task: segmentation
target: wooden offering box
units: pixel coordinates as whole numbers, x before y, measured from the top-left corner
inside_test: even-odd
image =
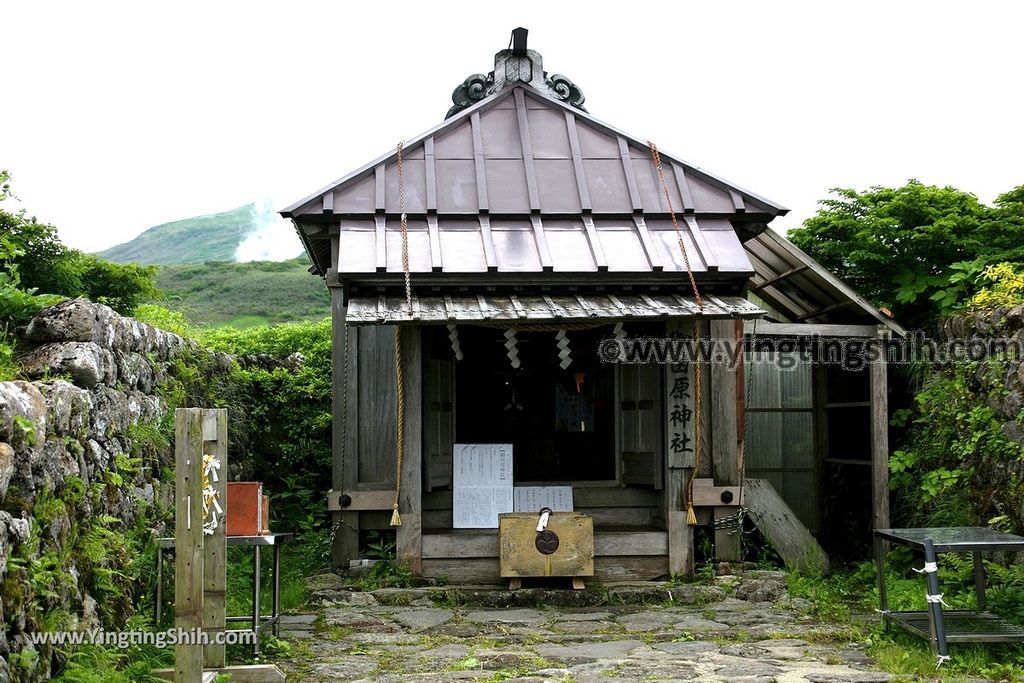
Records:
[[[554,533],[558,539],[557,549],[547,555],[537,548],[537,527],[539,515],[535,513],[503,513],[499,517],[500,570],[502,578],[509,578],[512,588],[517,588],[522,577],[573,577],[575,588],[582,588],[582,583],[577,578],[594,576],[594,547],[593,520],[589,516],[572,512],[555,512],[550,515],[546,530]]]
[[[264,505],[263,486],[261,482],[227,482],[227,514],[226,535],[231,536],[259,536],[265,533],[266,522],[264,516]]]

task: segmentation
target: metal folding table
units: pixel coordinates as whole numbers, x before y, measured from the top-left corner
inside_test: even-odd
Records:
[[[1024,550],[1024,537],[1000,532],[984,527],[948,527],[940,528],[877,529],[874,535],[874,547],[878,580],[880,610],[884,623],[892,622],[909,631],[930,640],[940,665],[949,659],[947,644],[953,642],[1024,642],[1024,628],[1012,624],[987,611],[985,591],[987,579],[981,557],[984,552]],[[889,543],[905,546],[923,553],[925,565],[922,571],[927,583],[926,597],[928,608],[924,611],[889,611],[885,581],[885,554]],[[938,579],[938,553],[973,553],[976,594],[976,610],[944,610]]]
[[[253,548],[253,565],[252,614],[243,616],[228,616],[225,620],[229,623],[247,622],[251,627],[239,630],[255,633],[254,656],[259,654],[261,633],[270,627],[275,636],[279,636],[280,602],[280,558],[281,546],[293,538],[293,533],[272,533],[258,536],[226,536],[227,546],[244,546]],[[272,603],[271,614],[264,618],[261,613],[261,549],[264,545],[273,547],[272,576]],[[157,538],[157,580],[155,618],[157,625],[161,621],[163,605],[162,594],[162,580],[164,555],[167,550],[174,552],[175,538]]]

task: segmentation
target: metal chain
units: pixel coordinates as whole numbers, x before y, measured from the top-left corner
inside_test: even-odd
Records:
[[[353,331],[346,323],[344,334],[343,356],[342,407],[342,429],[340,469],[341,492],[345,493],[346,488],[345,467],[347,456],[348,426],[348,397],[349,375],[349,338]],[[331,528],[331,540],[333,545],[339,526],[346,526],[351,530],[357,532],[356,528],[344,521],[342,514],[337,514]]]
[[[399,188],[400,227],[402,239],[402,261],[405,285],[405,292],[410,315],[412,310],[411,278],[409,256],[408,225],[405,198],[405,188],[402,153],[404,142],[400,141],[397,146],[397,165]]]
[[[687,483],[687,520],[689,525],[696,526],[697,522],[692,504],[694,482],[698,474],[703,452],[703,422],[702,381],[703,369],[699,361],[700,347],[700,332],[703,322],[697,317],[694,321],[694,329],[693,340],[696,353],[694,367],[694,465]]]
[[[694,348],[696,352],[694,374],[694,464],[687,483],[687,523],[694,527],[697,523],[692,501],[694,481],[698,474],[703,449],[702,424],[702,370],[700,362],[700,330],[702,322],[698,317],[694,322]],[[683,258],[689,280],[699,311],[703,312],[703,303],[688,256],[682,232],[676,216],[657,147],[653,142],[648,141],[651,157],[666,198],[671,220],[676,233],[678,245]]]
[[[667,202],[671,220],[677,236],[678,245],[681,252],[697,305],[699,310],[703,311],[703,304],[690,263],[682,232],[676,216],[657,147],[653,142],[648,141],[651,156]]]

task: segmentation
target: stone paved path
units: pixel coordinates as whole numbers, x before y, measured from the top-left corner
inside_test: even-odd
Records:
[[[422,591],[319,594],[326,605],[314,613],[284,617],[282,636],[292,642],[293,656],[278,663],[293,681],[447,681],[451,680],[612,682],[619,681],[701,681],[735,683],[872,683],[892,680],[891,675],[874,671],[870,660],[841,627],[820,625],[800,615],[797,604],[760,580],[752,590],[731,590],[752,599],[777,598],[774,602],[736,599],[715,587],[684,587],[670,603],[651,606],[628,604],[636,595],[613,590],[599,597],[602,604],[571,607],[512,607],[503,609],[437,604],[439,594]]]

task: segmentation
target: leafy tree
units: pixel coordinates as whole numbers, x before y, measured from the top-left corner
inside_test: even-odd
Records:
[[[137,305],[158,295],[154,282],[156,271],[155,267],[130,264],[116,264],[65,246],[60,240],[55,228],[26,215],[24,211],[16,213],[0,210],[0,234],[5,246],[0,256],[0,267],[11,285],[11,278],[17,278],[13,285],[26,292],[72,297],[85,297],[108,305],[124,314],[131,314]],[[9,174],[3,171],[0,175],[0,202],[10,196]]]
[[[788,235],[793,242],[879,306],[891,308],[896,318],[907,325],[923,325],[946,313],[977,290],[979,277],[985,265],[999,262],[1024,263],[1024,185],[1000,196],[993,207],[981,203],[975,195],[949,187],[938,187],[911,180],[901,188],[874,187],[863,192],[847,188],[834,188],[818,213]]]

